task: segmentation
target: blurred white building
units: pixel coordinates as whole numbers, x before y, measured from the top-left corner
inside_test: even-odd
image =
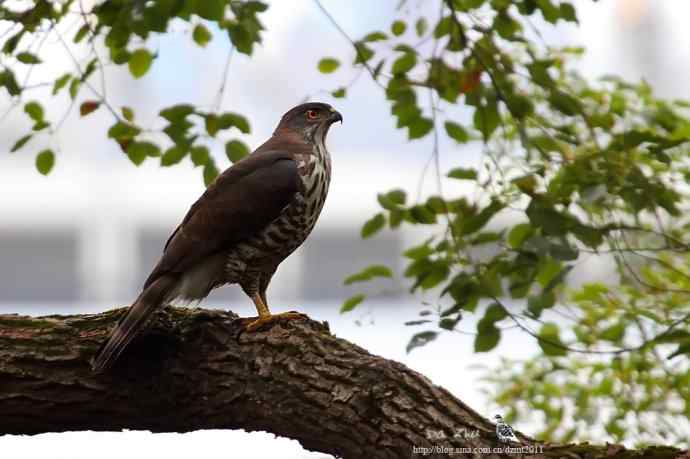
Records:
[[[25,303],[72,303],[123,304],[135,298],[144,280],[156,262],[168,237],[203,190],[200,171],[186,165],[162,170],[153,160],[139,168],[122,161],[107,168],[92,167],[86,162],[63,165],[46,179],[30,167],[5,160],[2,169],[2,222],[0,228],[0,302],[13,303],[19,308]],[[399,264],[403,243],[400,232],[383,232],[374,239],[363,241],[359,238],[359,229],[364,221],[377,211],[376,193],[399,182],[413,183],[418,178],[416,170],[369,160],[364,165],[338,150],[333,151],[335,175],[324,213],[307,243],[281,265],[270,290],[270,297],[303,301],[321,299],[342,300],[361,287],[346,288],[342,282],[345,277],[372,263]],[[240,288],[219,288],[209,302],[246,301]],[[381,169],[386,171],[389,180],[382,180]],[[380,293],[394,294],[390,288]]]

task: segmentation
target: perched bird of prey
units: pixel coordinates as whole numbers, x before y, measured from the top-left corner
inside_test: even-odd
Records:
[[[272,315],[267,304],[266,291],[279,264],[304,242],[314,226],[326,199],[331,175],[331,160],[325,144],[326,136],[332,123],[343,120],[341,114],[329,105],[322,103],[306,103],[289,110],[281,119],[271,138],[249,155],[223,172],[193,205],[166,243],[162,257],[145,282],[142,292],[117,325],[93,362],[94,371],[103,371],[111,365],[159,307],[173,301],[197,301],[206,297],[212,289],[228,284],[237,283],[255,304],[259,317],[246,327],[250,332],[277,318],[293,319],[304,315],[293,312]]]
[[[514,441],[518,441],[515,435],[511,426],[506,423],[500,415],[495,415],[494,418],[496,421],[496,432],[498,439],[502,442]]]

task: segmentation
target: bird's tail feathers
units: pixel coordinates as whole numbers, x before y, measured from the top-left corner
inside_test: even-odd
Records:
[[[98,353],[92,363],[92,367],[95,372],[103,372],[110,368],[126,347],[143,327],[154,311],[163,303],[175,284],[174,278],[167,276],[161,276],[147,287],[130,307],[111,333],[108,340]]]

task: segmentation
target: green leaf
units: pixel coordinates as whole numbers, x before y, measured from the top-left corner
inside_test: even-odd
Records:
[[[204,116],[205,124],[205,128],[207,132],[210,136],[214,137],[220,129],[219,124],[219,119],[217,115],[213,114],[208,114]]]
[[[453,24],[453,20],[450,16],[446,16],[441,19],[437,24],[434,30],[434,38],[441,38],[444,36],[449,34]]]
[[[226,2],[223,0],[199,0],[195,2],[196,8],[195,13],[199,16],[205,19],[213,21],[221,21],[224,17],[225,6]]]
[[[17,60],[25,64],[38,64],[42,62],[37,56],[29,52],[22,52],[16,55]]]
[[[360,41],[365,42],[370,42],[383,41],[388,39],[388,36],[383,32],[379,31],[375,31],[368,34]]]
[[[239,161],[250,153],[249,148],[242,141],[238,140],[232,140],[227,142],[225,146],[226,155],[231,162],[235,163]]]
[[[24,109],[25,113],[33,120],[37,123],[42,122],[44,117],[44,111],[42,105],[35,101],[32,101],[25,104]]]
[[[477,180],[477,171],[473,169],[461,168],[454,168],[446,175],[450,178],[465,180]]]
[[[571,230],[579,222],[570,214],[565,212],[561,213],[540,197],[533,197],[525,212],[533,226],[542,228],[544,234],[549,235],[556,235],[560,236]]]
[[[517,21],[508,14],[506,10],[501,10],[495,17],[493,27],[498,33],[501,37],[511,41],[515,36],[522,28],[519,22]]]
[[[39,172],[44,175],[48,175],[53,168],[55,163],[55,156],[52,150],[47,149],[40,152],[37,156],[35,162],[36,167]]]
[[[318,70],[322,73],[327,74],[335,72],[339,67],[340,63],[337,59],[330,57],[326,58],[323,58],[319,61],[318,66]]]
[[[340,309],[340,314],[345,313],[351,311],[367,297],[363,294],[356,294],[345,301],[342,305]]]
[[[24,28],[21,28],[18,33],[17,33],[6,40],[2,48],[2,52],[9,55],[15,50],[25,32],[28,30]],[[12,30],[9,28],[8,32]],[[0,1],[0,6],[2,3]]]
[[[161,157],[161,166],[168,167],[178,163],[186,156],[189,151],[188,149],[178,145],[174,145],[165,151],[165,152]]]
[[[427,319],[420,319],[422,320],[417,320],[409,321],[405,322],[404,325],[409,326],[414,326],[421,325],[423,324],[432,322],[431,320]]]
[[[137,127],[120,121],[115,124],[111,126],[108,132],[108,137],[118,140],[128,140],[133,138],[138,135],[142,131]]]
[[[426,243],[416,246],[411,248],[402,253],[404,257],[410,258],[414,260],[422,259],[426,258],[433,253],[433,249]]]
[[[437,214],[444,214],[448,212],[448,206],[445,200],[439,196],[430,196],[427,200],[425,206],[432,211]]]
[[[27,134],[16,141],[14,145],[11,147],[10,152],[12,153],[17,151],[20,149],[32,138],[33,134]]]
[[[428,290],[433,288],[437,286],[446,279],[450,273],[450,269],[448,265],[444,262],[435,262],[432,266],[430,271],[420,278],[421,282],[419,284],[423,290]]]
[[[482,319],[486,324],[490,323],[494,323],[504,319],[509,316],[506,310],[501,304],[494,302],[487,307],[484,317]]]
[[[90,28],[88,24],[83,24],[78,30],[73,39],[73,43],[78,43],[82,41],[90,31]]]
[[[441,328],[449,331],[453,331],[462,318],[462,314],[458,313],[453,317],[446,317],[440,320],[438,324],[439,328]]]
[[[142,49],[138,49],[131,54],[129,58],[128,65],[130,72],[135,78],[140,78],[147,73],[151,65],[153,58],[152,54],[145,48],[140,48]],[[206,1],[199,3],[205,3]]]
[[[121,106],[121,111],[124,118],[129,122],[133,122],[134,118],[134,113],[133,111],[130,107],[124,106],[122,108]]]
[[[66,86],[69,81],[71,77],[71,73],[67,73],[65,74],[64,74],[60,77],[56,79],[53,85],[52,94],[52,95],[56,95],[62,88]]]
[[[172,124],[176,124],[181,122],[185,120],[187,116],[194,112],[194,106],[187,104],[178,104],[166,108],[160,111],[159,115],[168,121]]]
[[[399,36],[405,33],[407,27],[405,22],[400,20],[397,20],[392,23],[391,27],[391,31],[395,36]]]
[[[538,271],[536,277],[536,279],[543,288],[546,288],[557,275],[561,272],[562,266],[560,262],[552,258],[547,256],[539,260],[538,267]]]
[[[193,30],[192,36],[194,41],[201,47],[205,47],[212,38],[212,34],[208,30],[203,24],[197,24]]]
[[[372,265],[359,272],[348,277],[344,281],[344,285],[349,285],[356,282],[361,282],[368,281],[376,277],[383,277],[392,278],[392,271],[387,267],[383,265]]]
[[[403,220],[406,214],[406,212],[405,211],[396,209],[397,210],[391,210],[389,216],[389,224],[391,229],[395,229],[399,227]]]
[[[512,228],[507,237],[507,241],[510,246],[515,249],[520,248],[527,238],[531,236],[534,232],[534,228],[528,223],[523,223],[516,225]]]
[[[579,100],[568,94],[561,91],[553,90],[549,98],[549,102],[555,109],[568,116],[574,116],[583,112],[582,106]]]
[[[485,142],[489,140],[491,136],[500,123],[500,116],[498,110],[498,106],[495,98],[491,98],[487,100],[486,104],[478,106],[475,110],[473,117],[473,123],[476,129],[482,133]]]
[[[474,351],[478,353],[481,352],[488,352],[495,348],[499,342],[501,337],[501,331],[497,328],[492,325],[481,331],[479,331],[475,338],[474,345]]]
[[[250,125],[246,117],[236,113],[228,112],[221,115],[218,119],[217,126],[219,130],[226,129],[231,127],[235,127],[241,132],[245,134],[250,133]]]
[[[362,64],[367,62],[373,57],[375,53],[371,48],[367,47],[365,43],[360,41],[355,43],[356,56],[354,64]]]
[[[572,4],[566,2],[562,2],[559,6],[561,18],[567,21],[572,22],[578,23],[576,11]]]
[[[404,190],[400,189],[395,189],[386,193],[386,197],[392,202],[401,206],[405,204],[406,200],[406,193]]]
[[[625,335],[626,329],[626,325],[623,321],[619,321],[618,323],[609,327],[602,331],[600,335],[601,339],[616,343],[621,341]]]
[[[558,325],[549,321],[543,325],[538,334],[538,343],[545,355],[552,356],[563,356],[567,354],[567,351],[560,338]]]
[[[120,65],[126,64],[129,61],[131,54],[127,49],[123,48],[111,48],[111,59],[115,64]]]
[[[372,218],[365,222],[361,230],[361,238],[365,239],[372,236],[383,228],[386,222],[385,217],[383,213],[378,213]]]
[[[465,220],[462,224],[461,234],[464,235],[471,234],[477,231],[486,225],[491,218],[505,207],[503,204],[496,200],[493,200],[488,206],[483,209],[477,214]]]
[[[212,183],[213,183],[216,178],[219,174],[218,168],[216,166],[214,161],[210,157],[205,165],[203,170],[203,174],[204,182],[207,187]]]
[[[438,332],[434,331],[425,331],[416,334],[412,336],[406,347],[406,352],[408,353],[412,351],[413,349],[424,346],[429,343],[436,339]]]
[[[540,9],[545,20],[550,23],[556,23],[560,15],[560,10],[556,6],[551,3],[551,0],[538,0],[536,3],[539,9]]]
[[[395,60],[392,66],[391,71],[395,75],[405,74],[415,66],[417,62],[417,57],[415,53],[409,52],[405,52],[399,57]]]
[[[576,260],[579,256],[579,251],[576,247],[572,247],[566,240],[562,240],[560,244],[551,243],[549,250],[549,252],[553,258],[563,261],[571,261]]]
[[[418,37],[422,37],[426,32],[428,29],[428,23],[426,19],[427,18],[421,17],[416,21],[415,26],[416,32]]]
[[[0,87],[4,87],[6,89],[10,96],[15,96],[19,95],[22,91],[18,84],[13,71],[9,69],[5,69],[4,71],[0,72]]]
[[[347,90],[345,87],[341,87],[336,90],[332,91],[331,94],[334,98],[342,98],[346,97]]]
[[[470,137],[467,131],[460,124],[450,121],[446,121],[444,125],[448,136],[455,140],[456,142],[461,143],[465,143],[469,141]]]
[[[153,157],[160,156],[160,150],[158,146],[150,142],[142,141],[135,141],[128,144],[126,151],[128,157],[132,163],[138,166],[149,156]]]
[[[411,140],[424,137],[426,135],[432,130],[434,125],[432,120],[424,117],[420,117],[411,122],[408,128],[408,138]]]
[[[393,190],[387,193],[380,193],[377,195],[377,199],[380,205],[385,209],[391,211],[397,210],[401,210],[404,204],[406,199],[406,195],[403,190],[397,189],[398,190]]]
[[[510,181],[519,189],[524,193],[529,195],[533,195],[536,189],[537,185],[537,179],[534,174],[528,174],[516,178]]]
[[[437,218],[435,213],[425,205],[417,205],[410,208],[410,215],[414,222],[422,224],[433,224],[437,222]]]
[[[534,318],[539,318],[544,309],[548,309],[554,306],[556,300],[555,295],[552,291],[546,291],[538,295],[532,296],[528,298],[528,303],[527,308]]]
[[[667,331],[659,335],[655,338],[653,340],[654,343],[672,343],[683,342],[690,339],[690,332],[684,330],[674,329],[676,330]]]
[[[499,265],[492,265],[490,268],[485,270],[479,278],[480,293],[486,296],[496,298],[503,296],[502,285],[502,281],[499,271]]]
[[[544,291],[550,291],[557,287],[560,283],[561,284],[569,272],[573,269],[573,265],[566,265],[559,271],[557,275],[552,278],[548,284],[544,287]]]
[[[195,166],[200,166],[205,165],[208,161],[210,154],[208,148],[204,146],[193,146],[190,151],[191,160]]]
[[[74,100],[78,94],[79,91],[81,87],[81,83],[80,79],[76,78],[73,78],[71,82],[68,90],[71,99]]]
[[[572,230],[573,235],[579,240],[588,246],[592,248],[596,248],[603,243],[604,231],[577,222],[578,224],[573,227]]]
[[[257,28],[252,24],[246,24],[242,22],[231,22],[227,27],[229,38],[238,51],[247,55],[251,55],[253,51],[253,44],[259,40],[258,30],[252,30]]]

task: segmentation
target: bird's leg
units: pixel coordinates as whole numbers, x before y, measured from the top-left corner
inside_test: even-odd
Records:
[[[261,295],[258,292],[251,296],[259,315],[257,319],[249,323],[246,328],[247,331],[254,331],[266,324],[278,320],[288,320],[306,318],[307,315],[296,312],[288,312],[276,314],[271,314],[267,305]]]

